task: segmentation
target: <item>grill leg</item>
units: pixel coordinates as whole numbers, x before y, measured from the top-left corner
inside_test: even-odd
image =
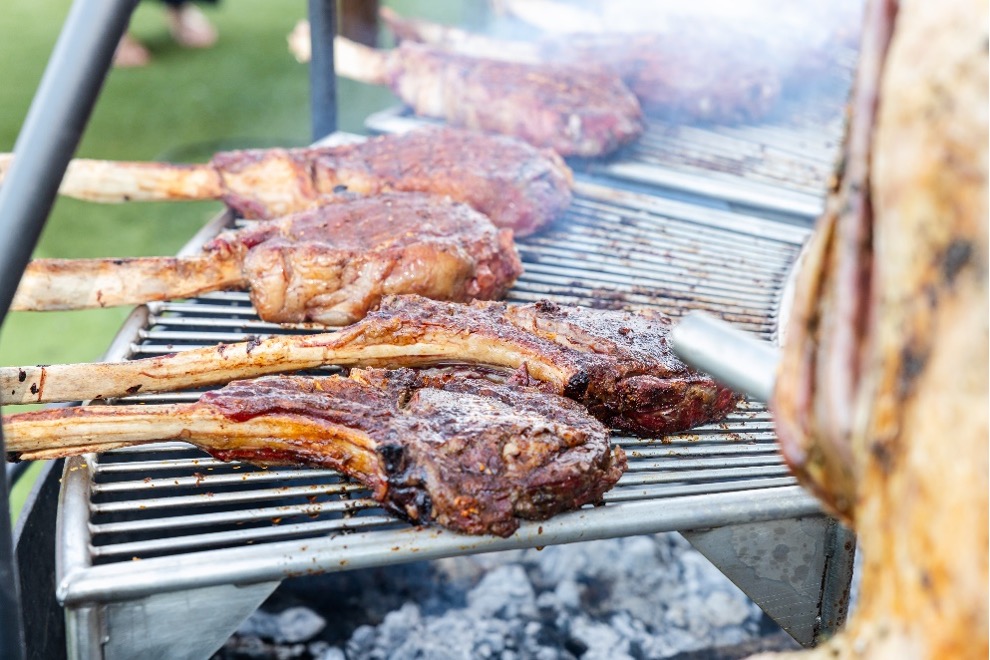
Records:
[[[684,532],[685,538],[703,554],[800,644],[809,647],[834,634],[844,622],[847,613],[855,547],[855,539],[851,531],[824,515],[805,518],[733,525],[704,531]]]
[[[333,40],[336,33],[336,0],[308,0],[308,15],[311,33],[311,58],[309,66],[312,139],[315,142],[337,130],[337,107],[336,78],[333,55]]]
[[[15,554],[19,568],[20,589],[22,596],[22,612],[25,623],[26,657],[39,660],[64,658],[66,650],[63,611],[56,599],[55,539],[57,510],[59,497],[59,479],[62,473],[62,460],[44,464],[19,518],[15,532]]]

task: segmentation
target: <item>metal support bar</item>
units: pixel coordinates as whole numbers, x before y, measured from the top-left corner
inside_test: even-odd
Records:
[[[334,38],[336,33],[336,0],[308,0],[308,15],[311,33],[311,59],[309,64],[312,138],[315,142],[335,131],[337,127],[337,96],[333,49]]]
[[[24,474],[31,467],[31,462],[27,461],[22,462],[12,463],[6,463],[6,473],[8,488],[13,488]]]
[[[772,394],[779,357],[779,352],[774,346],[707,314],[700,312],[690,312],[672,329],[671,344],[674,351],[688,365],[705,372],[737,391],[749,395],[762,402],[768,402]]]
[[[76,0],[72,5],[14,148],[15,157],[0,192],[0,265],[0,324],[6,316],[23,272],[40,236],[66,168],[75,151],[109,67],[117,44],[126,27],[137,0]],[[24,640],[17,572],[12,543],[8,487],[5,479],[0,490],[0,657],[18,660],[24,657]],[[3,440],[0,433],[0,455],[5,455]]]

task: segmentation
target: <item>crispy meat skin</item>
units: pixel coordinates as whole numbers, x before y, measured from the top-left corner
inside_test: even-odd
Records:
[[[355,144],[326,148],[249,150],[218,153],[210,163],[221,175],[225,202],[246,218],[270,218],[329,202],[343,189],[370,195],[387,191],[423,192],[444,195],[468,204],[490,218],[496,226],[512,229],[519,237],[535,232],[561,214],[571,201],[572,172],[556,154],[505,136],[493,136],[452,128],[429,128],[395,136],[382,136]]]
[[[497,230],[487,218],[465,205],[423,194],[391,193],[327,206],[219,235],[203,248],[220,259],[239,258],[256,309],[264,320],[283,323],[316,321],[332,325],[345,325],[361,318],[387,294],[408,293],[454,300],[502,297],[523,270],[508,230]]]
[[[816,650],[825,658],[987,658],[990,645],[988,618],[988,405],[988,210],[988,3],[953,0],[938,3],[884,0],[869,3],[843,171],[818,231],[823,233],[803,268],[774,397],[781,446],[800,478],[855,527],[863,554],[859,604],[845,631]]]
[[[608,431],[573,401],[530,388],[493,383],[481,377],[463,377],[425,382],[412,370],[355,370],[349,378],[334,376],[319,378],[276,376],[237,382],[203,395],[197,403],[172,408],[172,418],[209,419],[211,424],[181,435],[222,460],[243,460],[261,465],[298,464],[336,469],[366,485],[387,509],[413,523],[431,523],[465,533],[507,536],[517,529],[520,519],[540,520],[600,500],[621,476],[627,462],[621,448],[610,448]],[[5,418],[11,450],[18,451],[19,427],[45,421],[64,424],[65,434],[71,434],[73,420],[103,416],[125,420],[128,415],[146,416],[153,407],[89,406],[80,408],[43,411]],[[267,423],[268,437],[248,431],[239,437],[240,429]],[[110,432],[102,440],[118,442],[127,440]],[[63,442],[56,434],[51,443]]]
[[[636,97],[611,70],[593,65],[531,64],[462,56],[420,44],[405,42],[388,54],[388,70],[391,89],[419,114],[447,119],[453,125],[518,137],[532,144],[552,148],[563,156],[596,156],[608,153],[638,137],[643,131],[642,112]]]

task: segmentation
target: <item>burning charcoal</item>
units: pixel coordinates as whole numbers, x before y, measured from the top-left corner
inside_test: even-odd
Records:
[[[347,656],[342,650],[337,647],[330,647],[318,654],[313,652],[313,645],[310,645],[310,653],[318,660],[347,660]]]
[[[676,533],[546,547],[542,550],[515,550],[363,571],[314,577],[292,582],[294,598],[320,599],[329,593],[347,602],[352,621],[372,621],[372,625],[352,625],[352,632],[337,629],[335,639],[322,635],[331,645],[321,651],[328,660],[362,660],[430,658],[480,658],[556,660],[607,658],[741,658],[738,649],[795,648],[794,640],[778,639],[772,647],[750,645],[752,641],[778,629],[709,562]],[[718,647],[717,655],[697,655]],[[239,660],[240,656],[223,656],[228,660]]]
[[[607,623],[594,621],[585,616],[580,616],[573,621],[570,632],[571,636],[570,645],[582,646],[587,650],[580,656],[583,660],[634,660],[630,652],[629,640],[623,638]]]
[[[378,633],[376,628],[370,625],[364,625],[357,628],[346,645],[346,656],[353,658],[365,658],[370,656],[371,651],[374,647]]]

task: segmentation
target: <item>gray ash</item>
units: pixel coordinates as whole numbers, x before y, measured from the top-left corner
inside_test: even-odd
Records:
[[[288,579],[215,655],[215,660],[308,659],[328,660],[506,658],[547,660],[673,658],[680,660],[729,660],[762,650],[798,648],[763,612],[678,534],[661,534],[495,553]]]

